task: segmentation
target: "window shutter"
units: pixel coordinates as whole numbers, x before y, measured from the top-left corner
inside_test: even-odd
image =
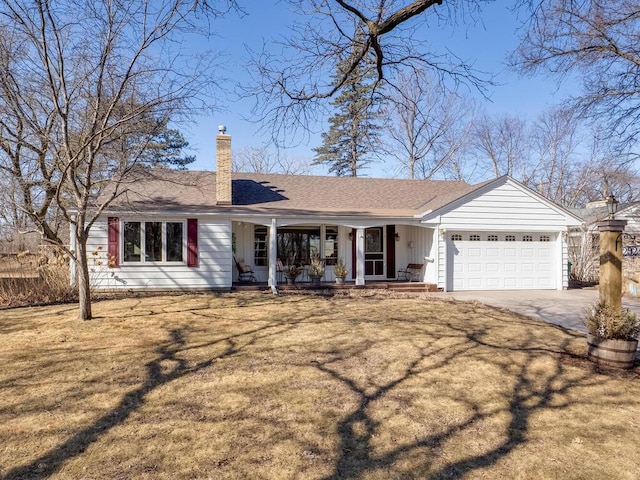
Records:
[[[187,219],[187,265],[190,267],[198,267],[198,219]]]
[[[108,217],[108,263],[110,267],[119,267],[119,217]]]

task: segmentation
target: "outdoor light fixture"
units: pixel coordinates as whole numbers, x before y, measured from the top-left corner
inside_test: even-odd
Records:
[[[617,211],[618,203],[619,203],[615,198],[613,194],[611,194],[607,197],[606,202],[607,210],[609,215],[608,219],[614,219],[614,217]]]
[[[348,234],[348,237],[351,242],[353,239],[353,232],[350,231]]]
[[[395,240],[396,242],[400,241],[400,237],[399,233],[396,232],[395,235]]]

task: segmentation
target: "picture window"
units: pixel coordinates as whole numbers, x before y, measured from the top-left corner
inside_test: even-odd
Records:
[[[122,238],[123,246],[123,262],[128,263],[184,262],[184,222],[158,222],[124,221]]]

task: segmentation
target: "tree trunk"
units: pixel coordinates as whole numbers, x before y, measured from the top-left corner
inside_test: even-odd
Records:
[[[76,259],[77,281],[79,300],[79,307],[78,318],[81,320],[88,320],[92,319],[90,284],[90,280],[87,253],[87,239],[83,232],[84,228],[82,224],[79,223],[76,228]]]

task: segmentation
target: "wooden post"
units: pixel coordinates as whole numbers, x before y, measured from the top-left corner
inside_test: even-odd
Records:
[[[601,302],[604,302],[617,312],[620,312],[622,307],[621,301],[622,293],[622,240],[621,235],[627,223],[625,220],[608,219],[597,223],[600,234],[600,242],[599,297]]]

